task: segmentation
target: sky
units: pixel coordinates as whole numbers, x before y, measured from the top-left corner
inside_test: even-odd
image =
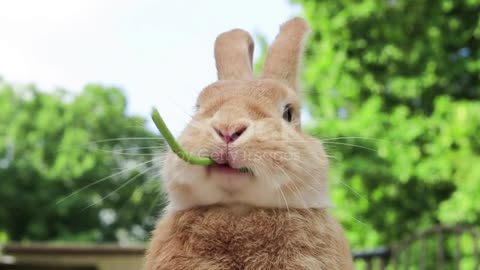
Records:
[[[120,87],[128,97],[129,113],[148,117],[152,106],[157,107],[174,134],[178,134],[189,120],[192,113],[196,97],[202,88],[217,80],[213,52],[214,40],[219,33],[236,28],[245,29],[254,35],[258,32],[271,42],[279,30],[279,25],[293,16],[301,15],[301,8],[284,0],[252,0],[232,1],[210,0],[199,1],[127,0],[84,0],[80,1],[48,0],[37,1],[25,0],[0,0],[0,76],[8,82],[22,84],[33,83],[46,92],[61,87],[78,93],[87,83],[99,83],[106,86]],[[258,57],[258,49],[253,56]]]

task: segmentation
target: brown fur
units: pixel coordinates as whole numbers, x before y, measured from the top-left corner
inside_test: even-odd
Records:
[[[244,79],[249,79],[253,78],[252,73],[253,42],[253,41],[248,33],[240,29],[236,29],[223,33],[217,38],[215,46],[215,55],[218,74],[218,80]],[[231,64],[235,62],[235,66]]]
[[[342,270],[353,269],[347,244],[344,240],[341,228],[331,216],[324,209],[273,209],[251,208],[237,209],[233,207],[212,206],[180,211],[167,215],[157,226],[147,258],[147,269],[164,270],[188,269],[223,270],[256,270],[260,269],[271,270],[303,269],[322,270]]]
[[[298,74],[301,67],[300,62],[303,51],[303,43],[309,31],[309,26],[302,18],[295,18],[284,24],[281,28],[279,34],[270,48],[269,48],[264,67],[263,77],[268,78],[275,78],[280,80],[293,89],[298,89]]]
[[[298,74],[304,41],[309,28],[304,20],[296,18],[284,24],[268,52],[263,73],[258,79],[252,75],[252,62],[253,43],[248,33],[237,29],[221,34],[215,42],[215,55],[219,81],[207,86],[200,94],[197,101],[197,112],[179,138],[179,142],[186,151],[198,156],[212,156],[218,153],[228,154],[228,166],[236,169],[244,167],[249,168],[250,174],[225,175],[212,172],[208,166],[197,166],[186,163],[170,151],[167,156],[162,171],[169,200],[167,211],[156,226],[146,260],[147,270],[180,269],[206,270],[255,269],[331,269],[348,270],[353,269],[352,259],[340,226],[326,210],[330,205],[327,185],[328,161],[321,142],[302,132],[300,125],[300,104]],[[244,130],[240,137],[230,144],[224,142],[216,130],[231,131]],[[292,121],[282,118],[287,104],[292,110]]]

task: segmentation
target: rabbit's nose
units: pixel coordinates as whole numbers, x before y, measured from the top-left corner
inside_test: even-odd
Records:
[[[215,131],[226,144],[231,143],[238,139],[245,131],[246,130],[248,126],[244,124],[240,125],[232,125],[228,126],[224,125],[217,125],[213,126],[213,127]]]

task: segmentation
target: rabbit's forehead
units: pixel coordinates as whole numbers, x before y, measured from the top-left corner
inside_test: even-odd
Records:
[[[259,101],[266,105],[271,104],[276,104],[281,101],[294,98],[294,92],[282,84],[275,81],[267,80],[254,80],[250,81],[219,81],[208,86],[200,94],[198,100],[198,105],[202,105],[210,103],[217,103],[221,101],[233,101],[240,98],[242,99],[246,98]]]

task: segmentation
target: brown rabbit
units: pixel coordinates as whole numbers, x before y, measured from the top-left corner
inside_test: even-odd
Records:
[[[209,167],[187,164],[172,153],[168,153],[163,170],[163,177],[169,198],[169,205],[154,231],[152,241],[146,255],[146,270],[174,270],[179,269],[218,270],[243,269],[248,270],[271,269],[335,269],[344,270],[353,269],[352,259],[340,226],[328,212],[329,203],[327,184],[328,162],[321,142],[301,132],[298,75],[304,40],[309,30],[308,24],[303,19],[295,18],[285,23],[268,51],[262,76],[255,78],[252,73],[253,41],[247,32],[237,29],[221,34],[215,42],[215,57],[219,80],[205,88],[198,97],[196,114],[178,139],[185,150],[193,154],[212,157],[217,163]],[[249,168],[245,174],[239,168]]]

